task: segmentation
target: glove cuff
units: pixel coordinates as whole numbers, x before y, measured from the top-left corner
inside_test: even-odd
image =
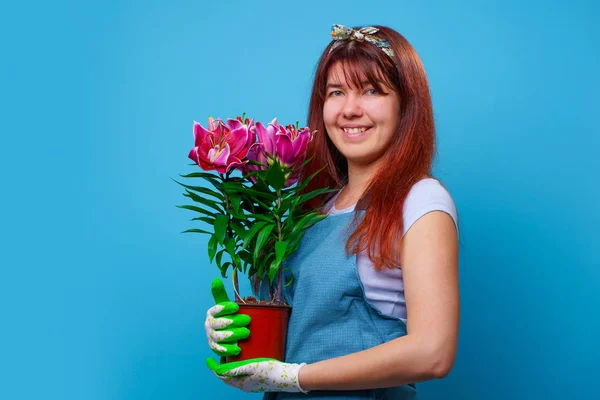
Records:
[[[298,366],[296,371],[297,381],[296,379],[297,384],[297,388],[299,391],[300,392],[304,394],[308,393],[309,391],[302,389],[301,385],[300,387],[299,374],[300,370],[303,366],[307,365],[306,363],[302,363],[300,364],[295,364]]]

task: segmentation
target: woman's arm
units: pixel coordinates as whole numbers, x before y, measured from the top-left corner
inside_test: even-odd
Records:
[[[459,314],[458,270],[458,240],[454,222],[448,214],[440,211],[433,211],[420,218],[405,235],[401,244],[401,255],[407,312],[407,335],[364,351],[307,365],[299,370],[299,384],[305,390],[354,390],[389,387],[443,377],[448,374],[455,360],[458,336]]]

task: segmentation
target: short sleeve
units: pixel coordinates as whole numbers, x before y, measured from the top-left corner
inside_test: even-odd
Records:
[[[416,183],[411,189],[407,197],[403,209],[404,221],[403,237],[416,221],[426,214],[433,211],[442,211],[450,215],[454,222],[458,233],[458,217],[456,208],[453,200],[449,193],[441,184],[438,180],[431,178],[426,178]]]

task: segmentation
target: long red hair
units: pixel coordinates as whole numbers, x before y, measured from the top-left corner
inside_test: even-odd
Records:
[[[313,178],[304,191],[307,192],[321,188],[340,188],[348,182],[347,160],[335,147],[326,133],[323,117],[326,84],[330,68],[337,63],[341,63],[348,82],[360,88],[362,81],[367,80],[378,89],[380,80],[396,92],[400,101],[400,119],[398,131],[393,137],[380,165],[359,201],[369,201],[364,217],[350,236],[346,244],[346,252],[351,255],[365,250],[377,269],[397,267],[399,262],[399,245],[403,231],[403,205],[412,186],[422,178],[430,176],[435,150],[435,131],[430,92],[424,67],[417,53],[404,37],[390,28],[376,25],[379,30],[376,35],[388,40],[395,54],[393,59],[371,42],[345,41],[338,44],[331,50],[334,42],[330,43],[324,51],[317,66],[309,105],[308,126],[317,133],[308,148],[308,155],[314,157],[305,167],[300,177],[301,181],[323,167],[328,166]],[[305,203],[305,209],[321,209],[330,196],[321,195]]]

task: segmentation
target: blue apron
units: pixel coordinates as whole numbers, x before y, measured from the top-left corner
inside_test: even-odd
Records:
[[[356,255],[347,256],[344,251],[347,239],[354,228],[353,219],[355,212],[362,218],[364,210],[330,216],[307,229],[296,252],[285,261],[287,280],[293,273],[293,282],[282,291],[292,308],[289,322],[285,363],[312,363],[368,349],[402,336],[406,335],[406,325],[400,318],[383,314],[366,300],[356,264]],[[415,385],[404,385],[399,387],[353,391],[312,391],[307,394],[297,393],[267,393],[264,398],[270,400],[297,399],[380,399],[411,400],[417,398]]]

